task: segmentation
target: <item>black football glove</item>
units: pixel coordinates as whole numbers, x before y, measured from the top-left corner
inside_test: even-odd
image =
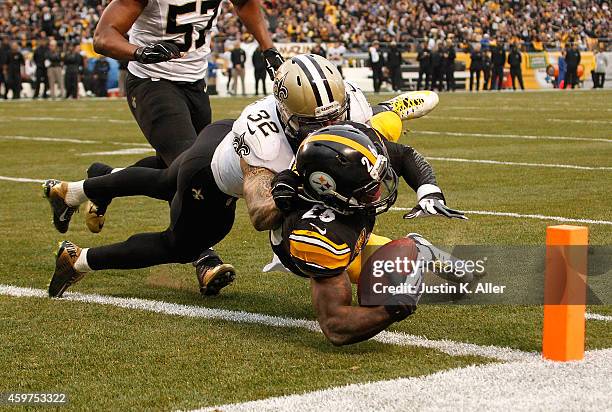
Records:
[[[285,59],[281,55],[276,48],[270,48],[262,52],[266,60],[267,65],[266,69],[272,81],[274,80],[276,70],[281,66]]]
[[[144,64],[153,64],[168,61],[172,59],[181,57],[181,53],[177,45],[171,42],[165,41],[161,41],[148,46],[139,47],[134,53],[134,59],[138,62]]]
[[[392,273],[388,274],[390,285],[399,286],[402,284],[408,284],[414,288],[414,293],[409,292],[403,293],[397,293],[390,296],[385,303],[384,308],[389,313],[390,317],[394,322],[398,322],[413,314],[416,310],[417,306],[422,294],[421,288],[424,276],[423,271],[419,269],[413,274],[414,278],[407,279],[405,275],[401,275]]]
[[[277,208],[286,214],[294,210],[299,200],[298,189],[300,185],[301,181],[300,177],[294,172],[288,169],[287,169],[277,174],[273,179],[271,183],[272,195]]]
[[[421,198],[415,207],[403,216],[404,219],[411,219],[421,217],[441,216],[442,217],[460,219],[468,219],[463,212],[449,208],[445,204],[444,196],[440,193],[432,193]]]

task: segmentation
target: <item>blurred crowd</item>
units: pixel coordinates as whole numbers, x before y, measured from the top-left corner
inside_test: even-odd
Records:
[[[53,38],[61,48],[67,47],[72,44],[79,44],[84,39],[91,39],[96,25],[103,9],[110,0],[23,0],[19,1],[9,0],[0,1],[0,36],[7,37],[12,41],[16,41],[21,49],[30,50],[35,49],[40,38]]]
[[[609,37],[612,13],[608,2],[603,0],[560,0],[552,1],[530,0],[404,0],[400,1],[324,0],[262,0],[274,40],[278,42],[341,42],[352,48],[362,48],[376,40],[383,42],[414,43],[416,39],[432,38],[438,40],[452,39],[460,48],[467,49],[470,44],[477,42],[485,43],[494,38],[509,43],[518,44],[525,51],[564,47],[567,42],[577,42],[581,49],[591,49],[596,40]],[[79,42],[83,39],[90,39],[102,11],[110,0],[5,0],[0,2],[0,34],[18,42],[21,48],[33,48],[40,37],[53,37],[59,44]],[[246,32],[232,10],[231,1],[224,0],[219,15],[218,32],[225,38],[238,39]]]
[[[467,50],[472,43],[487,43],[494,38],[505,43],[518,44],[523,51],[535,51],[547,48],[563,48],[567,42],[577,42],[581,49],[591,49],[600,39],[609,37],[611,14],[609,2],[601,0],[558,0],[554,1],[526,0],[485,1],[481,0],[405,0],[401,1],[321,0],[298,1],[280,0],[263,0],[274,40],[280,42],[340,41],[352,48],[362,48],[376,40],[382,42],[414,43],[415,39],[445,40],[450,38],[463,49]],[[231,14],[230,5],[226,4],[220,16],[219,29],[221,33],[231,37],[243,31],[239,21]]]

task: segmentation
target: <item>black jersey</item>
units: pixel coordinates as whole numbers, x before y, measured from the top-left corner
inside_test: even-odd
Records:
[[[360,253],[374,227],[375,217],[358,214],[344,215],[318,204],[309,208],[304,208],[297,210],[286,216],[281,227],[271,233],[271,242],[273,250],[285,267],[295,274],[304,277],[331,277],[343,273],[356,256]]]

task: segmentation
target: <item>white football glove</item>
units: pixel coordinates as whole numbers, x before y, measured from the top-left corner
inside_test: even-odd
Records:
[[[422,198],[414,208],[403,216],[404,219],[410,219],[422,217],[440,216],[442,217],[460,219],[468,219],[463,212],[446,207],[444,200],[437,197],[427,196]]]

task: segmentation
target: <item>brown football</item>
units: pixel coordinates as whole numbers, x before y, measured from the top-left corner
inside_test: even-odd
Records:
[[[384,304],[383,297],[373,292],[375,284],[380,284],[377,288],[378,290],[382,286],[396,285],[400,282],[405,281],[406,276],[412,274],[412,263],[406,262],[414,262],[418,255],[418,250],[414,241],[409,238],[399,238],[379,247],[373,252],[362,267],[358,283],[358,301],[361,306],[375,306]],[[385,273],[380,276],[375,276],[381,274],[381,271]]]

